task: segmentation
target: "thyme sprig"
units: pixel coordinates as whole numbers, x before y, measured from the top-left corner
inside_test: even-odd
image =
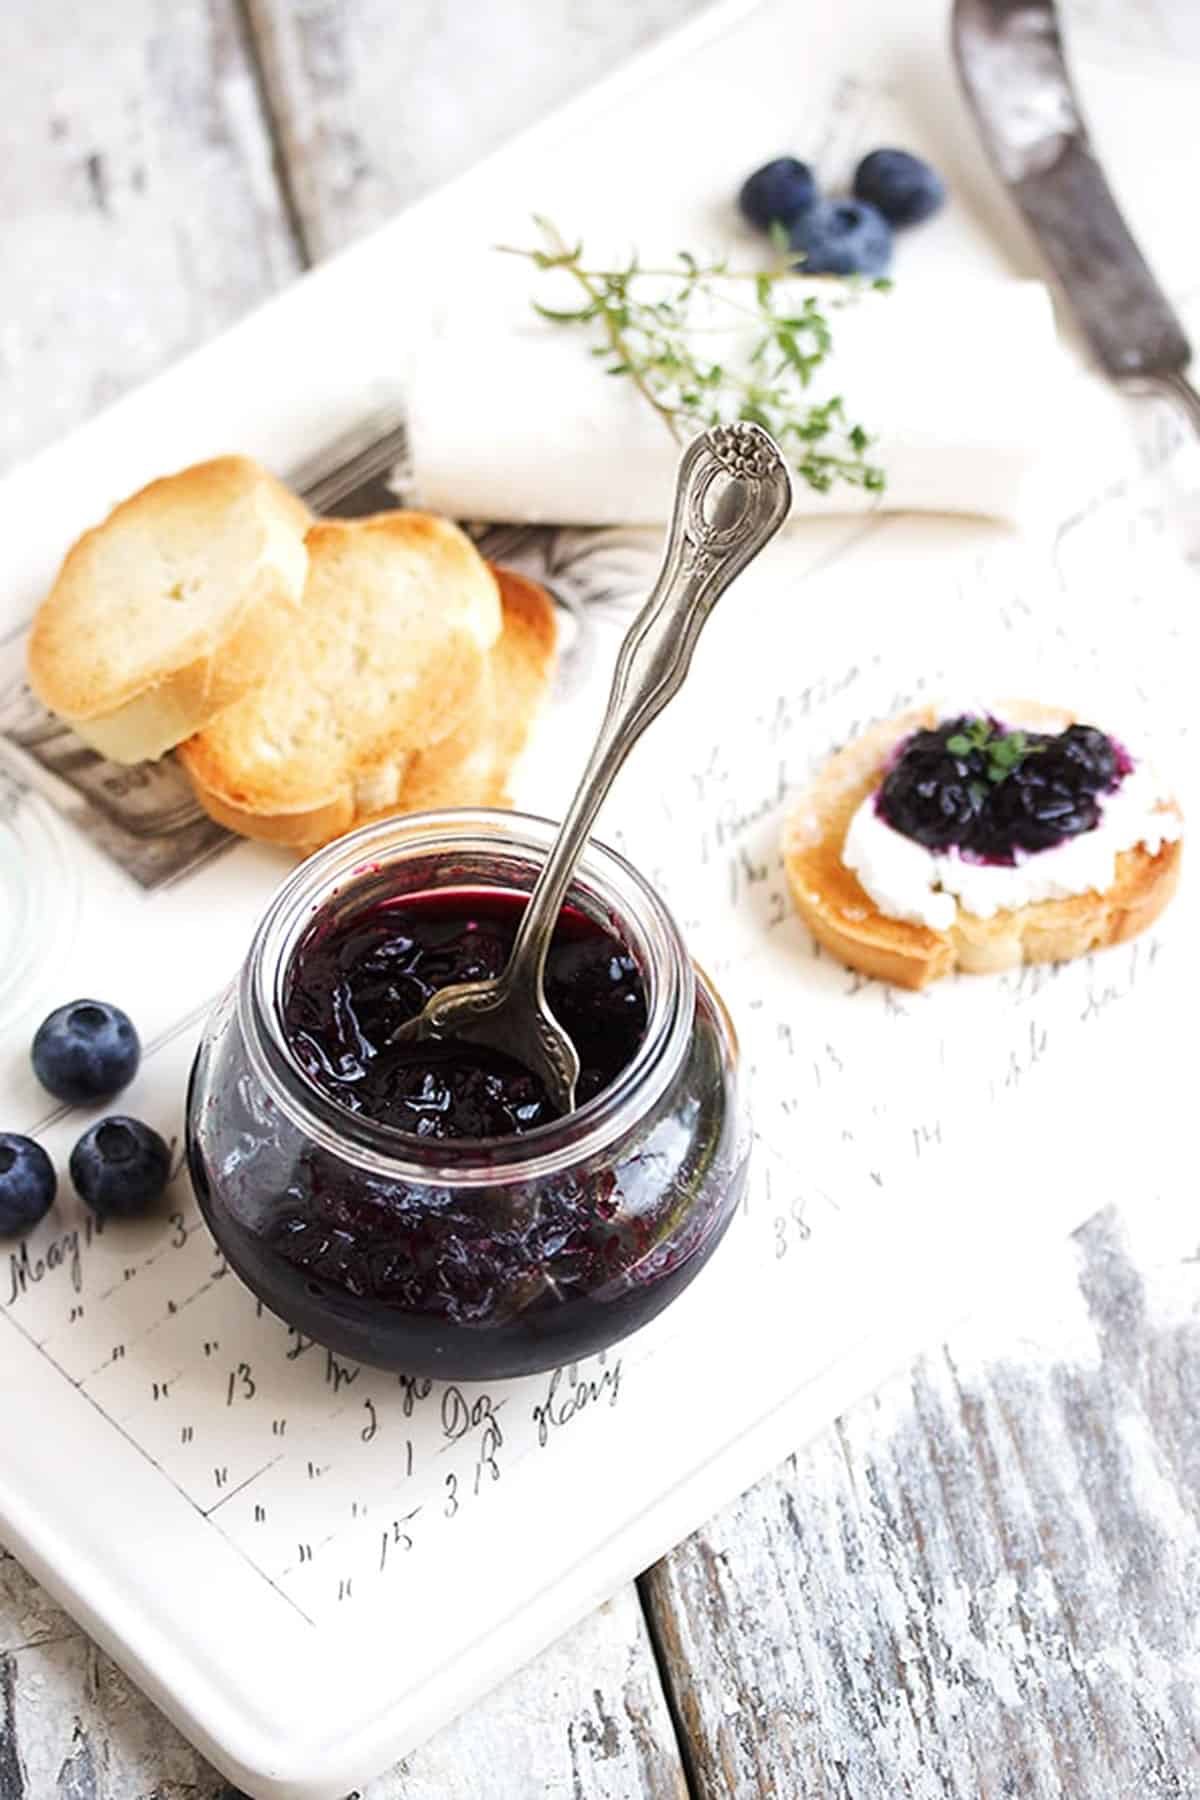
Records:
[[[582,291],[579,307],[555,308],[533,301],[535,312],[557,325],[597,328],[601,336],[590,348],[610,376],[628,378],[679,443],[699,430],[738,419],[758,422],[776,439],[798,477],[823,494],[839,480],[877,494],[885,487],[885,471],[866,458],[872,440],[861,424],[849,422],[840,395],[817,401],[805,392],[833,346],[827,310],[816,295],[795,296],[795,270],[785,264],[768,271],[731,270],[725,259],[700,260],[684,251],[670,267],[643,267],[635,256],[620,268],[594,268],[585,263],[582,244],[569,244],[548,220],[534,215],[543,239],[541,247],[498,246],[502,252],[527,258],[541,271],[562,270]],[[739,315],[753,326],[751,348],[742,368],[705,356],[700,341],[707,332],[728,336],[721,319],[736,323]]]

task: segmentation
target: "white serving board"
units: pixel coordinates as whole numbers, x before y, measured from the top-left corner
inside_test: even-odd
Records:
[[[753,1083],[758,1139],[752,1192],[719,1255],[673,1310],[631,1341],[570,1371],[482,1390],[399,1382],[307,1348],[224,1274],[180,1174],[162,1220],[93,1235],[69,1192],[40,1229],[0,1260],[0,1394],[7,1430],[0,1484],[0,1530],[11,1547],[233,1780],[265,1800],[332,1800],[431,1733],[961,1313],[977,1293],[1017,1279],[1041,1244],[1113,1199],[1170,1197],[1187,1119],[1175,997],[1196,979],[1197,907],[1190,888],[1149,939],[1063,969],[897,997],[821,960],[789,911],[775,846],[786,793],[858,725],[925,691],[1024,692],[1081,701],[1159,751],[1191,789],[1195,596],[1162,519],[1160,490],[1114,432],[1050,550],[972,521],[859,518],[798,526],[751,570],[708,627],[688,690],[639,751],[608,806],[601,828],[659,882],[735,1013]],[[993,199],[954,95],[935,0],[887,18],[865,0],[817,22],[810,7],[771,3],[725,6],[9,478],[0,491],[0,538],[11,548],[0,610],[0,767],[5,805],[22,817],[52,807],[82,901],[48,971],[52,999],[100,990],[138,1018],[149,1052],[127,1105],[178,1138],[185,1079],[205,1010],[242,956],[253,921],[285,865],[252,845],[210,855],[164,773],[117,792],[104,768],[69,779],[55,752],[34,754],[15,679],[24,622],[70,536],[143,479],[204,453],[241,448],[285,470],[402,383],[432,266],[517,232],[534,208],[599,237],[718,243],[734,234],[726,196],[747,167],[790,144],[842,174],[857,150],[892,137],[929,151],[951,178],[954,211],[904,247],[900,275],[1012,269],[1013,232]],[[603,587],[588,682],[553,709],[524,767],[520,803],[553,813],[571,786],[617,636],[654,563],[653,538],[542,533],[515,545],[517,560],[585,593]],[[4,1126],[37,1131],[61,1164],[85,1118],[51,1109],[26,1068],[33,994],[0,1048]],[[1144,124],[1142,151],[1161,170],[1188,121],[1167,74],[1150,91],[1123,68],[1094,79]],[[1198,275],[1164,230],[1165,273],[1181,291]]]

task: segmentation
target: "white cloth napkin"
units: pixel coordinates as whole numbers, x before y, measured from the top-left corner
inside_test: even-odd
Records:
[[[839,483],[826,496],[797,481],[794,515],[884,509],[968,513],[1018,521],[1036,511],[1048,460],[1062,451],[1067,386],[1048,293],[1035,282],[978,278],[925,284],[906,280],[888,292],[863,292],[832,312],[834,347],[812,390],[813,398],[842,395],[849,420],[861,422],[874,439],[869,455],[887,474],[882,497]],[[655,525],[668,517],[679,450],[665,425],[626,378],[609,376],[588,350],[595,329],[544,323],[525,305],[482,325],[479,311],[451,307],[436,319],[412,361],[409,414],[416,503],[462,518],[508,522]],[[730,329],[727,346],[706,335],[704,352],[727,362],[746,350],[745,333]]]

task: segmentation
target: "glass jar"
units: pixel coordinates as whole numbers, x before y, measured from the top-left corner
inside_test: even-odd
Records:
[[[507,812],[459,811],[413,816],[363,828],[308,859],[287,879],[257,928],[246,963],[209,1024],[193,1070],[188,1109],[187,1154],[200,1208],[231,1266],[264,1303],[299,1331],[345,1356],[389,1369],[461,1380],[518,1376],[558,1366],[606,1347],[654,1317],[696,1276],[727,1229],[745,1185],[750,1138],[738,1091],[736,1035],[718,995],[691,962],[665,904],[634,868],[612,851],[592,844],[580,865],[567,900],[622,943],[639,966],[647,996],[647,1028],[632,1061],[611,1085],[570,1115],[511,1138],[432,1140],[363,1118],[320,1091],[290,1050],[281,1022],[284,982],[298,943],[317,915],[328,924],[389,899],[444,890],[529,892],[555,831],[546,821]]]

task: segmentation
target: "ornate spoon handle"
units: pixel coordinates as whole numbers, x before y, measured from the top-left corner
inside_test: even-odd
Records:
[[[603,724],[579,787],[527,905],[502,982],[508,990],[531,980],[540,998],[542,972],[550,939],[575,867],[601,805],[634,743],[680,688],[688,671],[697,639],[717,600],[783,524],[791,503],[791,485],[784,460],[770,436],[756,424],[742,423],[710,429],[691,442],[681,461],[663,565],[648,600],[622,642]]]

